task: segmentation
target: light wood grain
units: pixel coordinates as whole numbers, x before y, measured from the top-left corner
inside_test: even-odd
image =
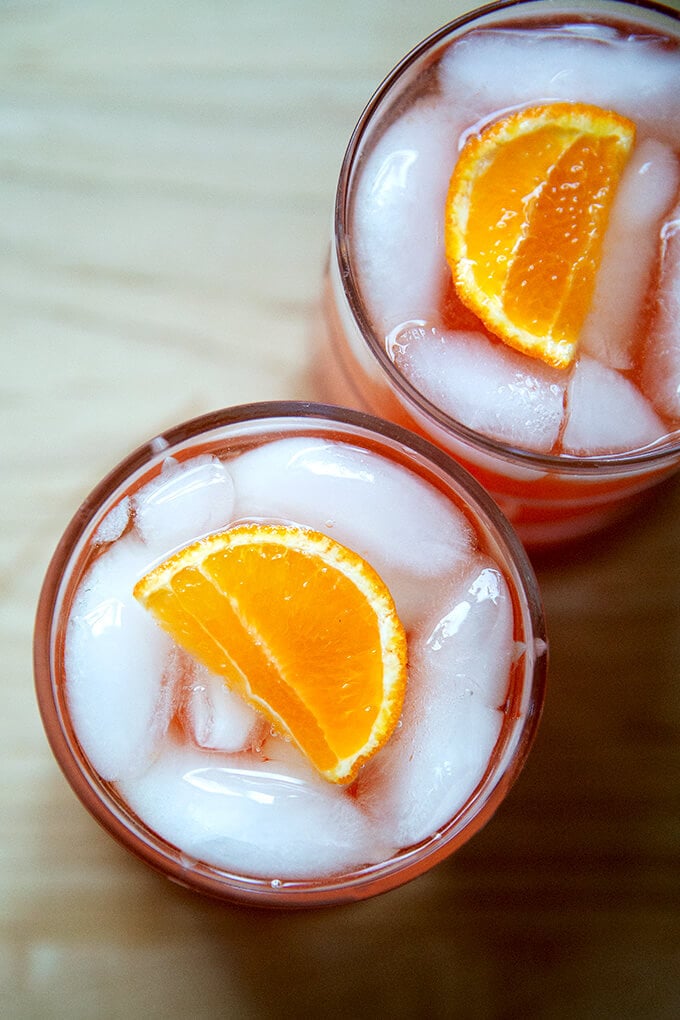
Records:
[[[363,905],[309,914],[276,914],[218,907],[169,884],[120,851],[80,807],[50,756],[34,702],[31,669],[32,618],[42,576],[60,533],[83,496],[128,451],[166,426],[211,408],[253,399],[312,396],[306,376],[312,310],[316,302],[338,168],[352,125],[382,75],[418,39],[466,7],[463,2],[229,2],[146,3],[27,0],[0,4],[0,309],[4,367],[0,411],[4,486],[1,525],[3,687],[0,715],[0,1015],[21,1018],[371,1016],[408,1017],[675,1017],[680,1003],[679,761],[680,485],[674,481],[636,519],[566,561],[539,564],[552,644],[551,685],[542,727],[530,762],[492,824],[457,856],[409,886]]]

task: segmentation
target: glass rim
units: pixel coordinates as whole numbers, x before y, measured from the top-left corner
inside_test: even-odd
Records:
[[[528,450],[478,432],[446,413],[414,386],[397,368],[389,356],[385,342],[373,331],[353,263],[350,221],[351,183],[361,144],[371,129],[374,117],[404,73],[446,39],[466,26],[499,13],[529,7],[555,15],[571,10],[591,14],[595,6],[604,13],[610,8],[630,9],[631,19],[635,11],[650,12],[678,24],[680,43],[680,12],[654,0],[593,0],[588,4],[583,0],[497,0],[464,13],[432,32],[405,54],[387,74],[367,102],[354,127],[342,160],[333,210],[333,237],[331,257],[335,256],[349,309],[366,348],[399,396],[446,434],[486,454],[541,472],[586,475],[616,474],[637,468],[662,468],[680,458],[680,428],[675,429],[646,446],[631,451],[583,456],[564,454],[559,455]]]
[[[345,425],[376,439],[384,451],[395,445],[431,464],[469,500],[471,509],[494,538],[507,561],[503,566],[519,596],[528,637],[547,646],[546,626],[537,579],[527,553],[499,508],[474,478],[449,455],[404,428],[360,411],[306,401],[270,401],[244,404],[209,412],[171,427],[132,451],[90,492],[67,525],[49,563],[39,598],[35,619],[33,660],[37,702],[49,745],[71,788],[93,817],[124,848],[178,884],[219,899],[265,906],[315,906],[365,898],[377,883],[379,893],[395,887],[425,871],[465,842],[493,813],[520,772],[534,741],[544,701],[547,676],[547,654],[535,654],[523,673],[521,687],[526,696],[526,714],[511,732],[513,744],[507,760],[491,760],[484,777],[455,817],[440,829],[437,837],[403,850],[387,861],[347,871],[327,879],[271,880],[244,876],[193,860],[131,813],[109,784],[100,778],[82,750],[69,718],[61,679],[57,672],[59,626],[69,609],[64,600],[82,559],[82,543],[99,515],[127,482],[150,462],[172,454],[178,447],[213,432],[217,441],[220,433],[250,424],[292,421],[326,424],[338,431]]]

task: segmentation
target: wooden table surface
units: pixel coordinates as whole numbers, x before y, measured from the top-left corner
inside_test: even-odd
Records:
[[[260,912],[214,905],[159,878],[114,844],[81,807],[52,759],[39,721],[32,688],[31,647],[33,613],[44,570],[62,530],[83,496],[130,449],[173,423],[218,406],[258,399],[314,396],[307,379],[310,319],[316,302],[339,163],[353,123],[379,80],[414,42],[466,7],[460,0],[284,2],[8,0],[0,5],[0,309],[3,358],[1,417],[4,492],[1,507],[3,687],[0,717],[0,1015],[12,1018],[300,1017],[669,1018],[680,1014],[679,732],[680,710],[680,482],[673,482],[634,520],[565,561],[538,564],[553,648],[548,699],[537,744],[517,784],[491,824],[456,856],[403,889],[360,905],[311,913]]]

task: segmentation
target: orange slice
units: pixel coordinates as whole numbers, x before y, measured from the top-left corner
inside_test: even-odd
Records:
[[[296,526],[245,524],[198,540],[149,572],[135,586],[134,595],[183,648],[226,681],[227,685],[263,714],[281,734],[288,734],[319,772],[331,782],[349,783],[364,762],[386,742],[399,719],[406,682],[406,639],[390,593],[376,572],[357,554],[320,533]]]
[[[446,254],[460,298],[494,334],[513,348],[561,369],[574,360],[580,328],[590,305],[610,208],[620,177],[634,143],[635,124],[616,113],[580,103],[550,103],[513,112],[470,139],[462,150],[451,179],[446,206],[445,231]]]

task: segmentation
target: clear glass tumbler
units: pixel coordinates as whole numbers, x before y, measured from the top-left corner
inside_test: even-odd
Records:
[[[37,697],[48,740],[65,777],[90,814],[128,851],[175,882],[216,899],[269,907],[304,907],[358,900],[386,891],[420,875],[465,843],[493,814],[520,771],[535,735],[544,697],[547,651],[541,602],[532,568],[511,527],[479,484],[443,451],[400,427],[361,413],[323,405],[291,402],[251,404],[211,413],[168,430],[132,453],[95,488],[71,520],[49,565],[38,605],[33,648]],[[449,813],[428,831],[411,829],[411,838],[388,832],[402,795],[391,788],[390,770],[406,764],[397,742],[419,731],[433,711],[423,671],[409,676],[402,723],[349,789],[335,787],[311,772],[284,741],[269,731],[237,752],[205,738],[206,720],[221,698],[187,661],[172,671],[177,651],[154,652],[161,633],[130,596],[134,581],[152,564],[201,533],[228,528],[234,519],[284,520],[325,531],[337,539],[351,535],[362,556],[384,558],[398,611],[403,614],[414,669],[436,644],[466,640],[466,618],[475,619],[472,643],[456,666],[445,666],[438,682],[451,689],[450,713],[436,709],[437,741],[443,740],[444,801],[457,788]],[[458,762],[446,746],[449,732],[467,734],[467,750]],[[185,700],[211,691],[213,700],[199,705],[200,726],[194,726]],[[393,804],[385,822],[380,814],[383,794]],[[488,673],[496,675],[496,688],[481,691]],[[425,694],[408,706],[410,686]],[[441,621],[431,629],[433,599]],[[388,769],[379,765],[380,755],[390,755]]]
[[[467,387],[443,380],[447,331],[476,332],[482,324],[457,308],[451,325],[451,276],[444,253],[444,206],[449,177],[464,139],[501,114],[536,102],[575,101],[609,106],[638,118],[639,145],[664,145],[661,161],[678,164],[680,109],[680,22],[678,12],[653,2],[606,0],[512,0],[470,11],[418,44],[381,83],[356,125],[342,164],[337,192],[332,242],[324,285],[317,360],[318,393],[322,399],[367,410],[423,434],[463,463],[495,498],[528,546],[550,545],[595,532],[634,506],[642,492],[679,469],[680,459],[680,311],[677,263],[680,259],[680,194],[669,200],[659,217],[653,266],[644,261],[645,237],[636,225],[626,238],[627,266],[645,265],[651,279],[635,330],[651,327],[644,360],[615,373],[590,366],[589,380],[610,373],[613,432],[630,419],[629,405],[638,409],[639,399],[630,390],[646,372],[665,407],[657,432],[634,444],[596,442],[594,452],[566,450],[556,432],[552,445],[534,449],[503,424],[496,432],[487,393],[522,389],[527,419],[533,419],[531,387],[515,364],[501,380],[479,380],[477,402],[474,373]],[[522,32],[524,41],[483,59],[449,60],[453,48],[475,37],[502,41],[509,30]],[[416,351],[424,336],[433,363],[426,384]],[[634,274],[633,287],[619,283],[610,301],[622,307],[640,282]],[[590,408],[604,402],[606,395],[595,388],[588,398]],[[573,56],[584,41],[599,58]],[[619,46],[623,37],[637,49],[632,59]],[[539,36],[548,40],[548,51],[532,46]],[[573,408],[572,389],[560,396]],[[450,131],[447,152],[441,131]],[[444,370],[455,377],[457,362]],[[530,373],[534,358],[523,358]],[[559,373],[549,378],[561,387]],[[616,403],[626,389],[626,403]]]

